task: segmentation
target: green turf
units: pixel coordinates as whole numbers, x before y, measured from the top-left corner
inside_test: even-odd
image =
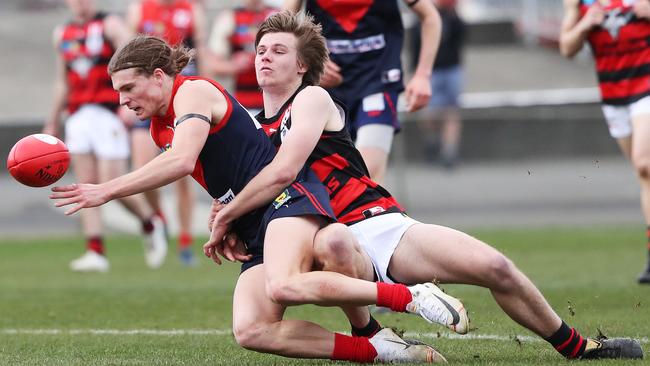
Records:
[[[245,351],[236,345],[231,334],[231,295],[239,267],[230,263],[220,268],[201,258],[199,267],[185,268],[172,256],[161,270],[152,271],[145,268],[139,241],[134,237],[110,236],[107,243],[112,268],[109,274],[76,274],[67,269],[68,262],[78,255],[83,244],[79,238],[28,240],[0,240],[0,365],[233,365],[250,364],[275,365],[332,364],[328,361],[293,360]],[[600,328],[607,336],[627,336],[646,339],[643,350],[650,353],[650,286],[637,286],[635,279],[645,260],[643,231],[633,227],[602,227],[591,229],[552,229],[485,231],[471,233],[492,244],[511,258],[538,286],[561,316],[585,335],[596,335]],[[548,344],[520,337],[532,335],[505,316],[494,303],[487,290],[458,285],[444,286],[447,291],[461,298],[471,312],[475,335],[509,336],[509,340],[444,339],[448,332],[408,315],[377,315],[382,324],[410,332],[428,333],[422,340],[433,344],[454,364],[484,365],[549,364],[569,365]],[[304,306],[292,308],[287,317],[313,320],[332,330],[347,331],[346,321],[338,310]],[[210,334],[160,334],[89,334],[93,330],[211,330]],[[591,365],[650,364],[647,357],[643,362],[600,361],[587,363]],[[10,331],[38,330],[60,330],[58,334],[29,334]],[[440,332],[441,338],[430,338]]]

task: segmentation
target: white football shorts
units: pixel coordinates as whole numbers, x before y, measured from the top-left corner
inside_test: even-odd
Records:
[[[632,117],[644,114],[650,114],[650,96],[647,96],[631,104],[624,106],[603,105],[602,108],[609,130],[610,134],[613,138],[624,138],[630,136],[632,133]]]
[[[394,283],[387,275],[388,266],[391,258],[394,252],[405,232],[413,225],[419,222],[401,213],[390,213],[369,218],[350,226],[349,227],[354,234],[363,250],[367,253],[373,264],[375,272],[379,281],[387,283]]]
[[[104,107],[94,104],[86,104],[70,115],[65,124],[65,142],[67,147],[71,154],[93,154],[99,159],[105,160],[122,159],[127,159],[130,153],[128,132],[122,122],[115,113]]]

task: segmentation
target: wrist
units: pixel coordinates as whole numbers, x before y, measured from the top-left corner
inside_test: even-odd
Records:
[[[424,70],[416,69],[415,74],[414,72],[413,77],[420,77],[428,79],[430,78],[432,73],[431,70]]]

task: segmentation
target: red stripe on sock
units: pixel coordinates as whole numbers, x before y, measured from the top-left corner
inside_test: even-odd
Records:
[[[575,329],[572,328],[570,337],[563,343],[555,348],[558,352],[560,352],[573,340],[575,333]]]
[[[576,357],[584,342],[585,341],[583,337],[580,337],[580,341],[578,342],[576,346],[572,352],[570,356],[570,358],[574,358]]]
[[[97,253],[101,255],[104,255],[104,248],[103,239],[100,237],[92,237],[87,239],[87,243],[86,245],[87,249]]]
[[[191,234],[186,232],[184,232],[179,234],[178,241],[178,246],[180,249],[184,249],[191,246],[193,242],[193,238]]]
[[[377,352],[369,341],[369,339],[364,337],[353,337],[337,333],[335,333],[334,349],[331,358],[333,360],[343,360],[364,363],[372,363],[377,356]]]
[[[406,312],[406,305],[412,301],[412,296],[407,287],[401,284],[390,284],[379,282],[377,282],[377,306],[387,307],[394,311],[402,312]]]

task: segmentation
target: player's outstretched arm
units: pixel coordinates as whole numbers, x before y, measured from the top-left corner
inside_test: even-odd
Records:
[[[172,148],[161,154],[140,168],[134,171],[99,185],[85,184],[76,184],[53,188],[50,198],[57,201],[54,206],[59,207],[70,205],[75,205],[65,213],[69,216],[83,208],[99,206],[111,200],[161,187],[189,174],[194,170],[199,154],[207,138],[211,125],[198,118],[191,118],[176,127],[172,144]],[[174,108],[178,116],[193,113],[211,116],[213,120],[219,120],[224,115],[227,108],[225,98],[221,93],[214,93],[214,87],[204,81],[191,81],[181,86],[174,100]]]

